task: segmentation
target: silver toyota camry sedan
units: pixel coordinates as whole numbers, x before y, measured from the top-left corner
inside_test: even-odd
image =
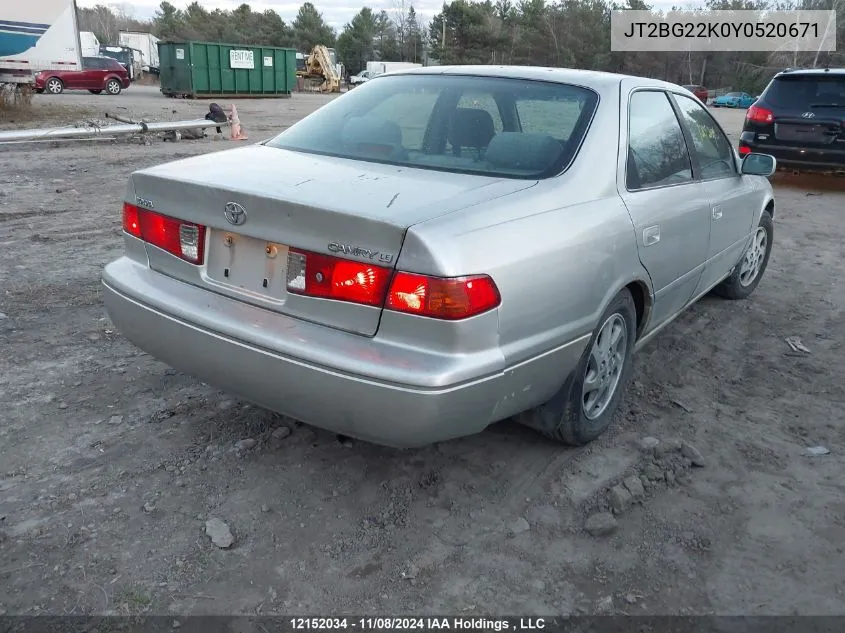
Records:
[[[381,76],[334,100],[267,142],[143,169],[130,175],[123,208],[124,255],[106,266],[102,278],[106,308],[116,327],[135,345],[168,364],[246,400],[320,428],[394,447],[413,447],[479,432],[492,423],[512,417],[555,439],[577,446],[597,438],[610,424],[631,374],[633,353],[698,298],[712,290],[726,299],[743,299],[753,292],[766,268],[773,242],[773,157],[761,154],[737,155],[722,128],[692,94],[677,85],[635,77],[567,69],[475,66],[425,68]]]

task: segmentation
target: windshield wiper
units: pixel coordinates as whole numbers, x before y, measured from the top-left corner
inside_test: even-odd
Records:
[[[841,108],[845,107],[845,103],[841,104],[837,103],[815,103],[810,105],[810,108]]]

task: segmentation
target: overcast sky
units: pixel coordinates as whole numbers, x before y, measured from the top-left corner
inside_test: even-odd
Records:
[[[312,0],[327,22],[339,32],[363,6],[369,6],[376,11],[384,9],[390,12],[402,0],[379,0],[358,4],[349,0]],[[79,7],[92,7],[97,4],[107,4],[126,7],[129,13],[140,19],[152,18],[161,0],[133,0],[115,3],[101,0],[76,0]],[[291,2],[287,0],[259,0],[247,2],[255,11],[261,11],[272,7],[288,24],[294,19],[302,2]],[[441,10],[444,0],[405,0],[406,6],[411,2],[423,22],[427,21]],[[210,11],[216,8],[233,9],[242,4],[242,0],[202,0],[201,4]],[[652,0],[654,6],[668,8],[673,4],[673,0]],[[191,0],[169,0],[178,8],[184,8]],[[674,3],[682,4],[684,0],[674,0]]]
[[[369,6],[375,10],[393,10],[395,0],[374,0],[370,2],[356,4],[348,0],[312,0],[327,22],[339,32],[345,23],[349,22],[363,6]],[[108,4],[114,6],[126,6],[134,17],[141,19],[151,18],[160,4],[161,0],[133,0],[115,3],[101,0],[76,0],[79,7],[92,7],[97,4]],[[275,10],[288,23],[292,22],[303,2],[291,2],[287,0],[255,0],[246,2],[255,11],[263,11],[268,8]],[[442,0],[417,0],[412,3],[421,20],[427,21],[442,9]],[[242,4],[244,0],[201,0],[201,4],[208,10],[218,8],[231,10]],[[183,8],[189,4],[191,0],[168,0],[178,8]],[[407,6],[409,0],[405,0]]]

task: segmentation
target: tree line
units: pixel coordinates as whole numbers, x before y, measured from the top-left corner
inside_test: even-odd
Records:
[[[419,18],[410,0],[395,0],[391,10],[376,10],[365,6],[337,33],[311,1],[302,4],[295,18],[288,24],[274,10],[254,11],[245,3],[232,10],[207,10],[196,0],[181,10],[164,0],[151,21],[141,21],[106,5],[78,9],[80,29],[93,31],[103,43],[117,43],[119,30],[150,31],[161,39],[215,41],[237,44],[292,47],[307,54],[317,43],[336,48],[340,60],[351,74],[363,69],[370,60],[421,62],[434,59],[441,64],[509,64],[583,68],[655,77],[682,84],[701,84],[711,88],[730,88],[752,92],[760,91],[774,73],[786,67],[809,65],[845,65],[845,52],[825,53],[709,52],[623,53],[610,51],[610,16],[612,9],[651,9],[644,0],[625,0],[624,4],[607,0],[452,0],[443,3],[442,10],[426,24]],[[705,0],[699,8],[727,10],[747,9],[760,10],[817,9],[837,10],[837,40],[845,43],[845,0]]]

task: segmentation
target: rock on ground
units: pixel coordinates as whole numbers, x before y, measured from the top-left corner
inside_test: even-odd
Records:
[[[222,549],[228,548],[234,543],[234,538],[228,525],[218,518],[211,518],[206,521],[205,528],[206,533],[210,538],[214,545]]]
[[[597,537],[610,535],[618,529],[618,522],[611,512],[601,512],[592,515],[587,520],[585,524],[585,530],[591,535]]]
[[[526,519],[522,517],[519,517],[511,523],[509,527],[509,531],[513,534],[518,534],[530,530],[530,525]]]

